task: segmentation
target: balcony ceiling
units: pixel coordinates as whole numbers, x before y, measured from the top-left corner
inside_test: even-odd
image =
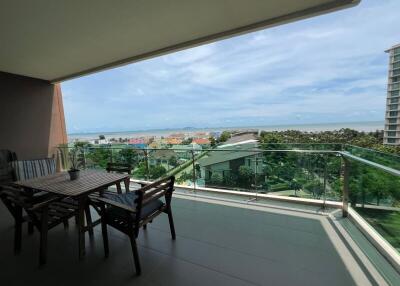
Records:
[[[0,4],[0,71],[56,82],[148,58],[244,33],[356,5],[361,0],[219,0],[169,0],[130,0],[120,1],[98,0],[75,1],[49,0],[32,1],[14,0],[3,0]]]

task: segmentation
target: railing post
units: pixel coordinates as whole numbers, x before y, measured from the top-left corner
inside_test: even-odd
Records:
[[[195,161],[194,150],[191,150],[192,162],[192,167],[193,171],[192,171],[193,187],[193,191],[196,191],[196,176]]]
[[[348,214],[349,192],[349,179],[350,167],[350,163],[348,159],[342,157],[343,163],[343,188],[342,199],[343,203],[342,210],[342,216],[347,218]]]
[[[325,155],[321,155],[323,156],[324,170],[323,188],[324,199],[323,200],[323,209],[327,208],[326,207],[326,198],[327,182],[327,161],[328,161],[326,156]]]
[[[148,154],[148,150],[146,149],[144,150],[143,150],[145,158],[146,175],[146,179],[148,182],[149,178],[149,169]]]
[[[84,166],[83,167],[85,170],[87,165],[86,156],[86,151],[85,153],[86,148],[84,146],[82,149],[83,163]]]
[[[109,162],[112,163],[113,163],[113,152],[112,151],[114,150],[112,150],[110,145],[108,145],[109,155]]]

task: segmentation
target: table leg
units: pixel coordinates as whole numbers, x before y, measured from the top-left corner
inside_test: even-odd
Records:
[[[130,178],[126,178],[124,181],[125,189],[127,194],[129,192]]]
[[[85,255],[85,225],[84,221],[85,217],[85,211],[86,199],[84,198],[79,198],[78,203],[78,229],[79,249],[79,259],[82,260]]]
[[[120,182],[117,182],[116,185],[117,189],[117,193],[120,194],[122,194],[121,186]]]
[[[93,224],[90,209],[90,207],[86,200],[85,205],[85,209],[86,221],[87,229],[91,238],[94,234],[93,229]]]

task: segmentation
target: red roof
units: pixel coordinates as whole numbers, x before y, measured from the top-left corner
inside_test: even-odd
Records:
[[[194,138],[192,141],[192,143],[197,143],[195,144],[203,145],[210,144],[210,143],[209,139],[203,138]]]
[[[145,144],[145,140],[142,138],[133,138],[129,139],[129,144]]]

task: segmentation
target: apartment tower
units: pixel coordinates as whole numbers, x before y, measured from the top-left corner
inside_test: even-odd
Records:
[[[399,100],[400,96],[400,44],[398,44],[386,51],[389,55],[389,63],[388,84],[386,108],[385,120],[384,139],[384,144],[393,145],[400,145],[400,104]]]

